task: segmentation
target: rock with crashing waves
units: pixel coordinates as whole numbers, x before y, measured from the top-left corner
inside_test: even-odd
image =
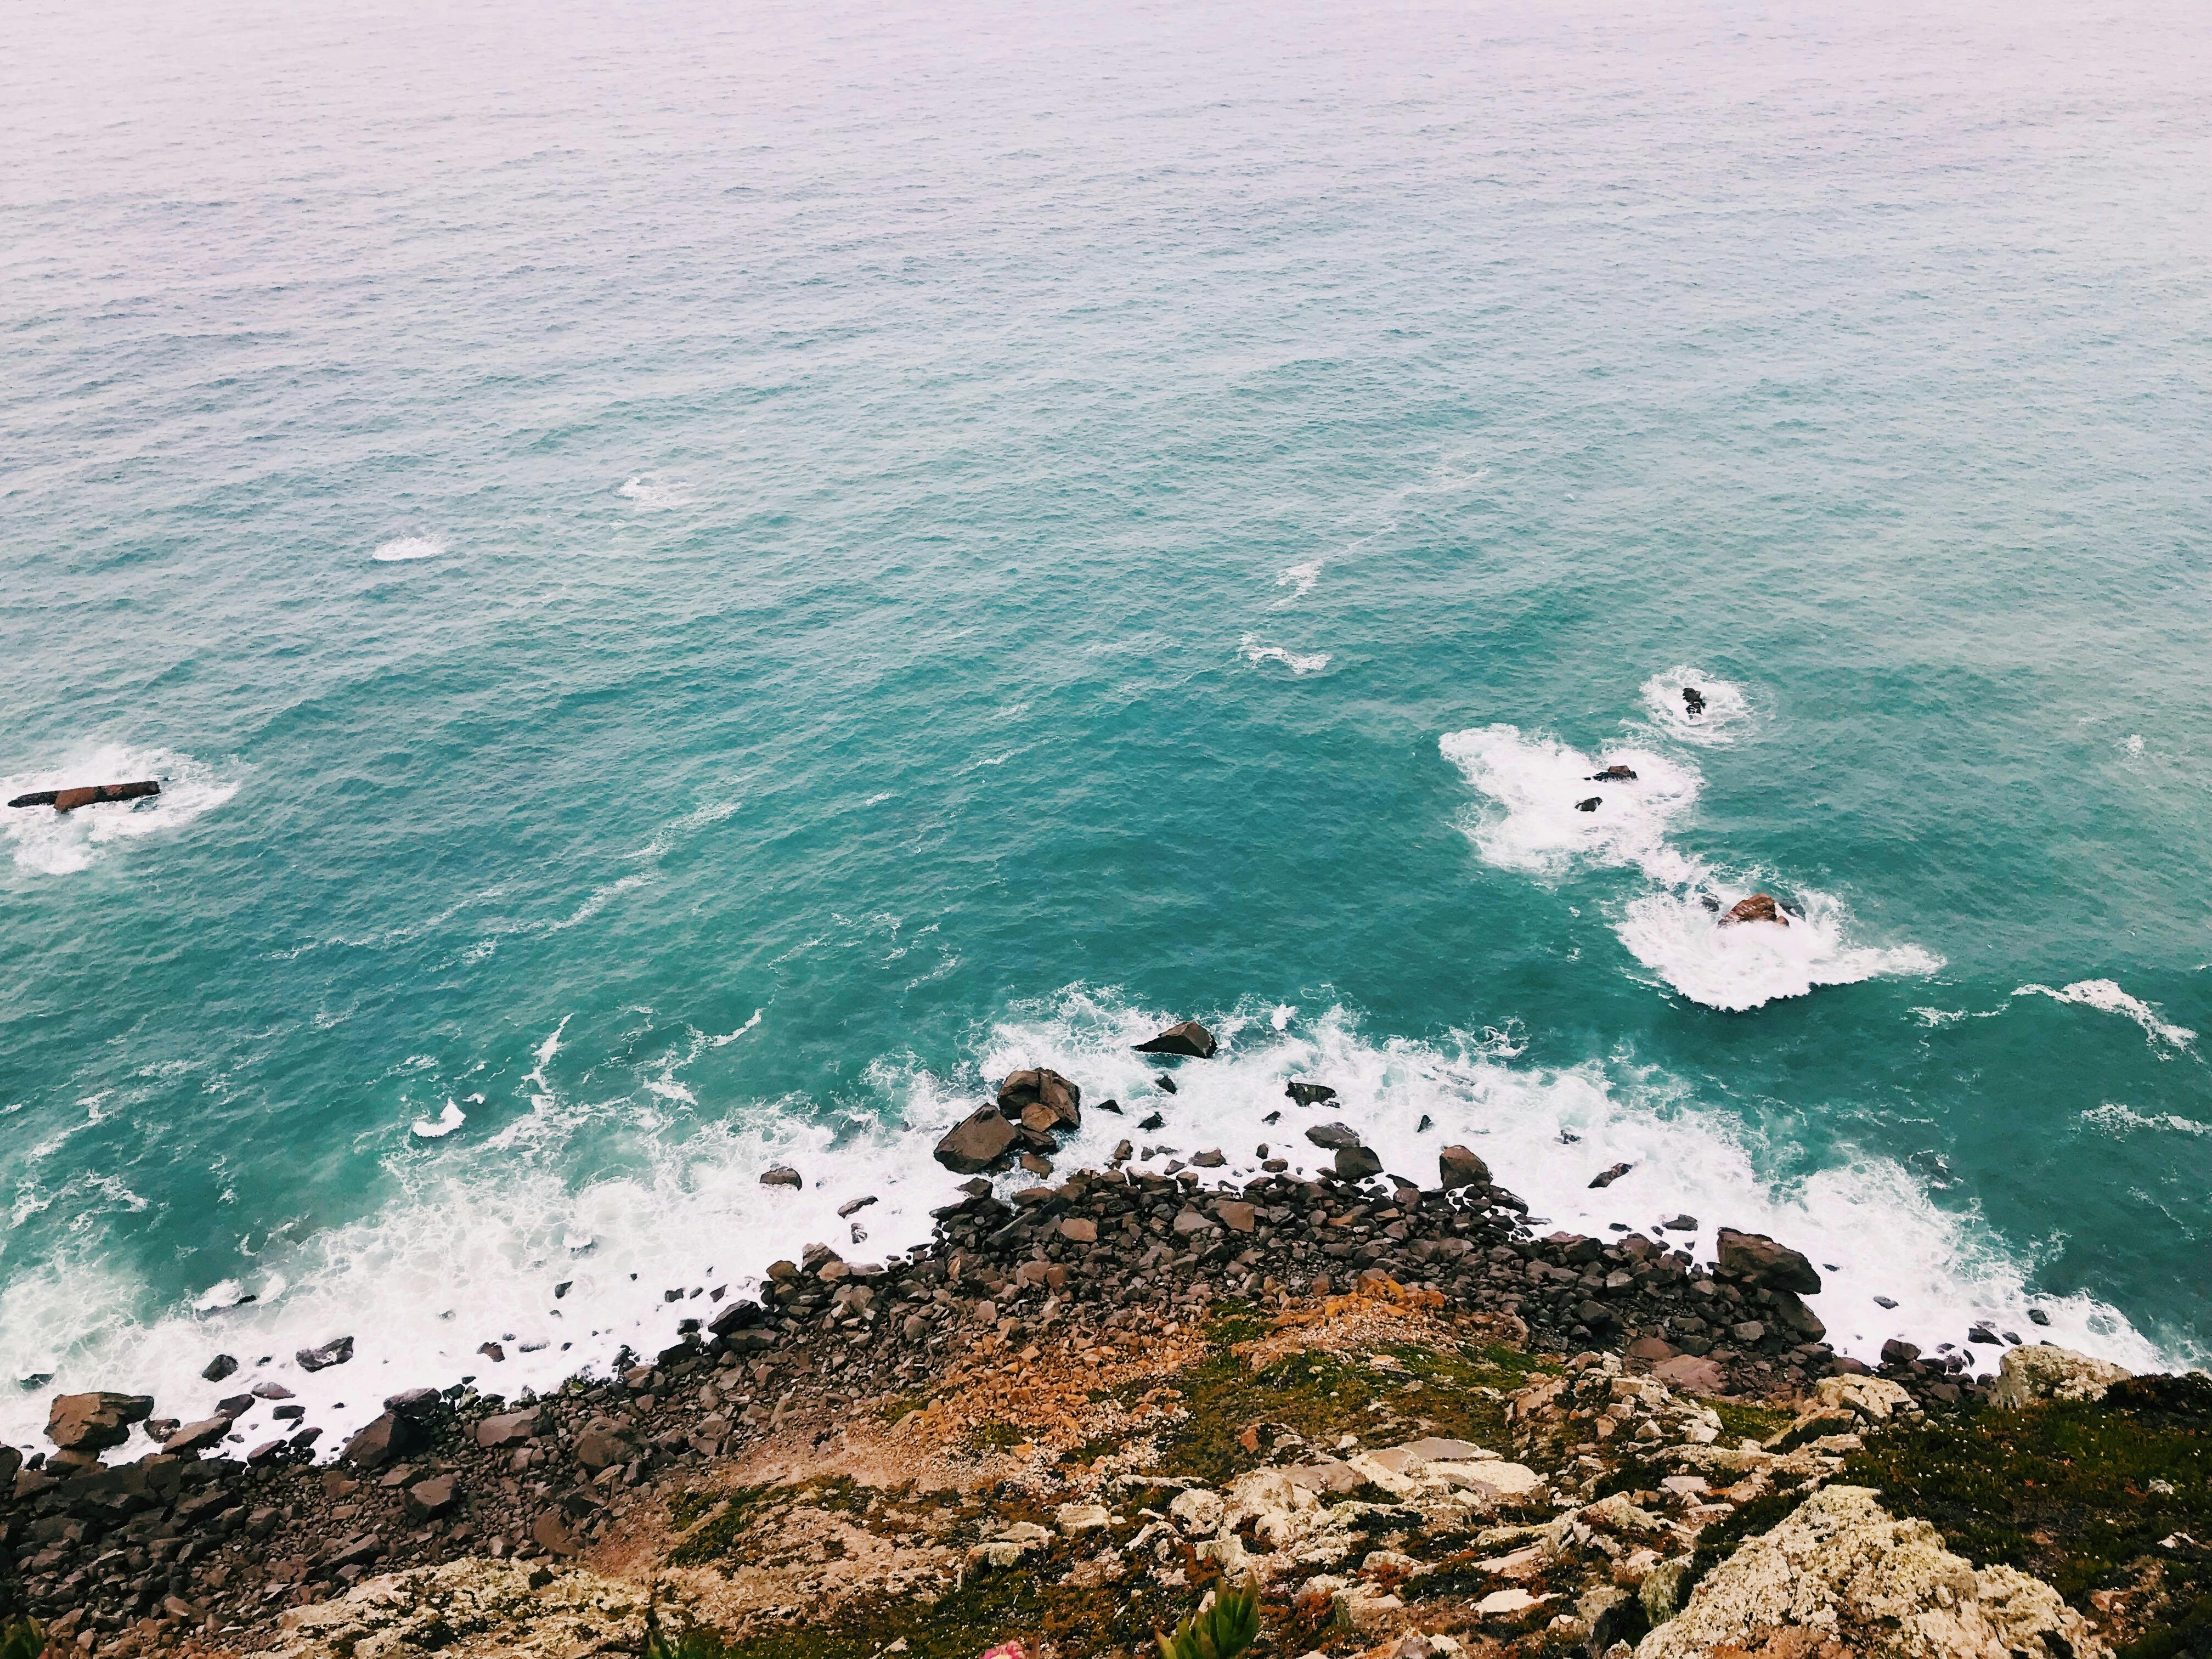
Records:
[[[1720,916],[1720,925],[1726,926],[1753,922],[1768,922],[1784,927],[1788,926],[1788,921],[1771,896],[1759,891],[1736,902]]]
[[[978,1174],[997,1166],[1008,1157],[1018,1138],[1016,1124],[1002,1115],[995,1106],[985,1105],[948,1131],[934,1148],[933,1157],[944,1167],[963,1174]]]
[[[1804,1295],[1819,1293],[1822,1285],[1820,1276],[1805,1255],[1763,1235],[1747,1233],[1723,1226],[1717,1235],[1717,1255],[1718,1266],[1758,1285]]]
[[[1060,1128],[1079,1128],[1081,1088],[1058,1073],[1046,1068],[1030,1068],[1011,1073],[1000,1085],[996,1103],[1001,1115],[1034,1132],[1048,1133]]]
[[[1146,1042],[1135,1046],[1135,1053],[1173,1054],[1203,1059],[1213,1058],[1217,1049],[1216,1038],[1201,1023],[1193,1020],[1177,1023]]]

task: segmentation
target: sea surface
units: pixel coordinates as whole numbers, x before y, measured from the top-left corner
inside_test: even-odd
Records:
[[[1010,1066],[1054,1065],[1100,1100],[1061,1162],[1273,1145],[1313,1168],[1301,1126],[1338,1115],[1412,1176],[1464,1140],[1552,1226],[1765,1230],[1826,1264],[1816,1309],[1845,1350],[1961,1342],[1977,1318],[2140,1364],[2197,1363],[2212,1344],[2212,13],[2195,3],[1239,6],[18,3],[0,70],[0,792],[155,776],[157,802],[0,815],[0,1438],[33,1444],[55,1390],[130,1386],[185,1419],[257,1376],[285,1382],[335,1431],[398,1387],[471,1377],[506,1395],[672,1340],[678,1322],[815,1240],[861,1260],[920,1242],[953,1183],[927,1147]],[[1129,1044],[1185,1016],[1224,1038],[1165,1096]],[[1712,910],[1763,890],[1796,915],[1722,932]],[[350,1334],[354,1362],[307,1377],[294,1351]],[[1334,1084],[1340,1112],[1288,1108],[1289,1077]]]

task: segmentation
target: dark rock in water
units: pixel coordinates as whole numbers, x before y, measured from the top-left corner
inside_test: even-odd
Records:
[[[1919,1358],[1921,1352],[1917,1346],[1893,1337],[1885,1341],[1881,1351],[1881,1361],[1885,1365],[1907,1366],[1911,1364]]]
[[[248,1413],[258,1403],[255,1396],[249,1394],[228,1396],[218,1401],[216,1410],[218,1414],[234,1420]]]
[[[2037,1326],[2048,1327],[2051,1323],[2050,1316],[2039,1308],[2033,1308],[2028,1310],[2027,1318]]]
[[[1696,1218],[1685,1213],[1679,1215],[1662,1224],[1662,1231],[1692,1232],[1696,1231],[1699,1224]]]
[[[763,1186],[799,1189],[803,1188],[803,1180],[798,1171],[787,1166],[777,1165],[764,1170],[759,1177],[760,1184]]]
[[[295,1359],[303,1370],[311,1373],[349,1362],[354,1354],[355,1339],[349,1335],[336,1339],[319,1347],[298,1350]]]
[[[2000,1345],[2000,1339],[1996,1332],[1987,1324],[1977,1324],[1970,1330],[1967,1340],[1970,1343],[1995,1346]]]
[[[46,1434],[60,1449],[93,1452],[122,1444],[128,1439],[130,1428],[152,1416],[154,1399],[103,1391],[58,1396],[52,1401]]]
[[[1570,1130],[1562,1128],[1557,1137],[1560,1145],[1578,1145],[1582,1138]]]
[[[1759,921],[1770,922],[1786,927],[1789,923],[1771,895],[1761,892],[1752,895],[1740,901],[1720,917],[1723,926]]]
[[[868,1195],[850,1200],[838,1207],[837,1213],[841,1218],[847,1218],[861,1210],[875,1204],[879,1200],[873,1195]]]
[[[1315,1146],[1331,1150],[1354,1148],[1361,1145],[1358,1134],[1342,1123],[1329,1123],[1311,1127],[1305,1131],[1306,1139]]]
[[[1601,804],[1602,797],[1594,796],[1577,802],[1575,810],[1583,812],[1594,812]]]
[[[1354,1146],[1337,1150],[1334,1159],[1334,1171],[1339,1179],[1349,1182],[1360,1181],[1382,1173],[1382,1164],[1378,1156],[1364,1146]]]
[[[1157,1085],[1167,1093],[1173,1094],[1180,1092],[1173,1078],[1166,1074],[1158,1074],[1154,1079]]]
[[[294,1398],[294,1391],[279,1382],[270,1379],[255,1384],[250,1392],[257,1398],[266,1401],[283,1401]]]
[[[1217,1049],[1216,1039],[1204,1025],[1195,1021],[1184,1021],[1170,1027],[1148,1041],[1135,1047],[1138,1053],[1172,1054],[1206,1059],[1212,1058]]]
[[[202,1378],[212,1382],[221,1382],[236,1372],[240,1364],[235,1358],[226,1354],[218,1354],[212,1358],[201,1372]]]
[[[1123,1115],[1123,1109],[1115,1099],[1109,1098],[1097,1103],[1095,1109],[1117,1115]]]
[[[1877,1294],[1873,1299],[1875,1304],[1887,1310],[1893,1310],[1899,1304],[1895,1299]]]
[[[1455,1145],[1443,1148],[1438,1156],[1440,1184],[1447,1191],[1477,1184],[1487,1184],[1491,1180],[1491,1173],[1484,1159],[1464,1146]]]
[[[1634,1166],[1628,1163],[1619,1163],[1601,1172],[1589,1183],[1592,1189],[1608,1187],[1632,1171]]]
[[[1008,1155],[1017,1139],[1017,1127],[1000,1114],[995,1106],[987,1105],[980,1108],[944,1135],[934,1149],[933,1156],[943,1167],[964,1174],[979,1174],[998,1164]]]
[[[489,1340],[478,1346],[477,1353],[490,1359],[494,1364],[503,1363],[505,1357],[503,1346],[500,1342]]]
[[[1076,1128],[1080,1125],[1080,1088],[1058,1073],[1042,1067],[1011,1073],[1000,1087],[997,1107],[1002,1115],[1036,1132],[1049,1133],[1060,1127]]]
[[[1591,775],[1588,781],[1636,781],[1638,775],[1632,768],[1621,763],[1614,763],[1605,768],[1595,775]]]
[[[1701,715],[1705,711],[1707,702],[1699,690],[1693,687],[1682,687],[1681,693],[1687,713],[1692,716]]]
[[[1430,1115],[1424,1113],[1417,1123],[1416,1133],[1425,1133],[1433,1127],[1433,1120]]]
[[[1287,1083],[1285,1092],[1294,1103],[1302,1107],[1310,1107],[1336,1098],[1336,1091],[1333,1086],[1317,1083],[1293,1080]]]
[[[1138,1126],[1141,1131],[1156,1130],[1164,1126],[1164,1117],[1156,1110],[1142,1120]]]
[[[64,812],[88,805],[129,800],[160,795],[161,787],[157,781],[149,780],[119,784],[82,787],[29,793],[12,799],[8,804],[12,807],[49,805]]]
[[[386,1398],[383,1402],[384,1408],[401,1416],[420,1419],[434,1413],[441,1403],[442,1397],[438,1389],[418,1387],[407,1389]]]
[[[1261,1121],[1264,1124],[1272,1125],[1280,1121],[1282,1114],[1280,1110],[1277,1109],[1266,1115]]]
[[[1744,1233],[1730,1228],[1721,1228],[1717,1237],[1717,1255],[1719,1267],[1738,1274],[1756,1285],[1804,1294],[1819,1293],[1823,1281],[1807,1257],[1765,1236]]]
[[[1700,902],[1709,913],[1717,914],[1722,908],[1721,902],[1717,897],[1710,894],[1700,895]]]

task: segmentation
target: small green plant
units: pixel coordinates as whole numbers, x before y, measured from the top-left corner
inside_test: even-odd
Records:
[[[1162,1659],[1232,1659],[1253,1644],[1258,1635],[1260,1596],[1257,1582],[1249,1582],[1241,1588],[1220,1589],[1211,1606],[1182,1620],[1172,1635],[1164,1631],[1155,1631]]]
[[[38,1659],[46,1648],[45,1632],[36,1622],[28,1619],[11,1620],[0,1629],[0,1659]]]

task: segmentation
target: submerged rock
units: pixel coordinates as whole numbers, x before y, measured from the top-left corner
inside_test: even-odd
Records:
[[[1314,1106],[1336,1098],[1337,1092],[1334,1087],[1322,1084],[1292,1079],[1286,1084],[1285,1094],[1295,1103],[1302,1107]]]
[[[1583,812],[1594,812],[1601,804],[1602,797],[1594,796],[1577,802],[1575,810]]]
[[[13,798],[8,804],[12,807],[50,805],[64,812],[88,805],[125,801],[159,795],[161,788],[158,781],[149,780],[109,785],[74,787],[68,788],[33,792]]]
[[[1610,1186],[1631,1172],[1634,1167],[1632,1164],[1623,1162],[1611,1166],[1593,1178],[1589,1184],[1590,1189],[1603,1188]]]
[[[1785,927],[1789,924],[1773,896],[1760,891],[1741,900],[1721,915],[1720,921],[1723,926],[1763,921]]]
[[[1706,701],[1698,688],[1685,686],[1680,690],[1686,713],[1692,717],[1704,714],[1706,705]]]
[[[353,1358],[355,1339],[349,1335],[335,1339],[318,1347],[300,1349],[295,1354],[295,1360],[302,1369],[312,1373],[347,1363]]]
[[[764,1170],[759,1177],[760,1184],[763,1186],[799,1189],[803,1188],[803,1180],[798,1171],[787,1166],[777,1165]]]
[[[1588,781],[1629,781],[1637,780],[1638,775],[1633,769],[1623,763],[1615,763],[1601,769],[1598,773],[1590,775]]]
[[[1362,1144],[1357,1133],[1340,1121],[1312,1126],[1305,1131],[1305,1138],[1314,1146],[1332,1151],[1358,1147]]]
[[[1202,1024],[1193,1020],[1176,1024],[1148,1041],[1135,1046],[1135,1053],[1173,1054],[1204,1059],[1212,1058],[1217,1049],[1216,1039]]]
[[[1948,1551],[1929,1522],[1896,1519],[1881,1508],[1871,1488],[1838,1486],[1820,1491],[1771,1531],[1750,1540],[1699,1581],[1679,1614],[1648,1635],[1636,1650],[1636,1659],[1716,1659],[1747,1653],[1787,1653],[1806,1659],[1991,1659],[2014,1655],[2099,1659],[2111,1652],[2050,1585],[2005,1565],[1980,1570]]]

